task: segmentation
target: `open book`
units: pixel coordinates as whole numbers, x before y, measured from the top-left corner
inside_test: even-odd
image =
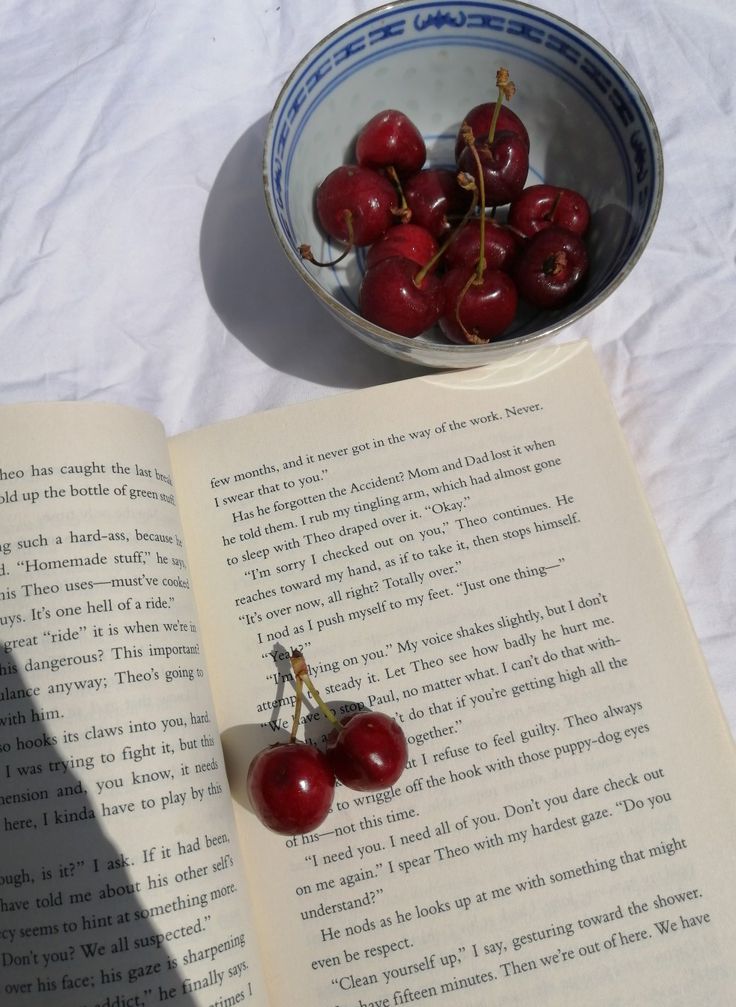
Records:
[[[490,368],[429,376],[228,422],[169,439],[155,419],[125,408],[82,403],[9,406],[0,410],[0,776],[2,1003],[55,1007],[231,1007],[236,1004],[389,1007],[426,1001],[445,1005],[732,1005],[736,989],[735,764],[731,740],[591,351],[584,343],[522,353]],[[318,832],[287,839],[267,831],[249,810],[244,783],[251,756],[288,735],[295,695],[287,661],[290,648],[302,649],[321,694],[338,715],[369,706],[399,718],[409,739],[410,765],[393,790],[366,795],[338,786],[334,808]],[[307,701],[302,736],[319,745],[330,725]]]

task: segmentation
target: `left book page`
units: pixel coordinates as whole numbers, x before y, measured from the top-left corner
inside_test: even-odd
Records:
[[[40,1007],[148,1007],[168,1002],[195,1007],[267,1002],[260,975],[220,745],[204,662],[164,433],[156,419],[122,407],[77,403],[0,408],[0,842],[0,949],[2,1002]]]

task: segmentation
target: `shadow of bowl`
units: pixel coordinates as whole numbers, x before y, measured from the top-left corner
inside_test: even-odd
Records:
[[[200,231],[200,265],[207,298],[226,328],[253,353],[271,368],[321,385],[340,388],[363,387],[423,374],[425,369],[409,363],[387,358],[355,340],[321,307],[285,259],[267,213],[262,183],[262,159],[267,119],[263,118],[246,130],[227,155],[219,171],[206,204]]]

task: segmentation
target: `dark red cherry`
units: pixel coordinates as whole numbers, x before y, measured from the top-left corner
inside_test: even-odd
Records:
[[[375,169],[393,167],[400,176],[410,175],[423,167],[426,157],[426,148],[422,135],[412,121],[402,112],[392,109],[381,111],[369,120],[361,129],[356,140],[355,152],[357,163],[364,167]]]
[[[407,740],[399,723],[383,713],[365,710],[346,717],[342,722],[342,726],[331,733],[326,743],[326,757],[337,779],[346,786],[361,791],[374,791],[389,788],[396,783],[406,766],[408,758]]]
[[[254,811],[263,824],[277,833],[288,835],[307,833],[319,827],[329,812],[333,800],[335,783],[334,774],[322,752],[306,743],[294,741],[269,747],[260,751],[250,763],[247,778],[247,792]]]
[[[416,263],[408,259],[394,257],[381,260],[366,271],[361,284],[359,298],[360,312],[367,320],[397,334],[412,338],[432,327],[438,320],[444,306],[442,281],[432,271],[422,276]]]
[[[521,247],[522,239],[507,227],[488,218],[484,221],[484,243],[486,267],[490,269],[510,269]],[[446,249],[443,256],[443,263],[448,271],[459,264],[473,269],[478,261],[480,252],[480,219],[471,218],[462,225],[456,235]]]
[[[329,235],[343,242],[351,242],[351,226],[352,230],[352,244],[361,246],[371,244],[395,223],[395,217],[392,211],[398,201],[394,186],[387,178],[375,171],[356,165],[342,165],[331,172],[318,187],[316,195],[316,210],[321,225]]]
[[[507,131],[497,131],[492,142],[481,139],[476,140],[475,147],[480,162],[485,188],[485,207],[502,206],[516,199],[522,192],[527,178],[529,166],[528,151],[522,138],[517,134]],[[467,172],[479,183],[479,174],[476,160],[471,149],[467,145],[458,158],[458,169]]]
[[[508,220],[509,225],[528,237],[555,224],[581,236],[585,234],[589,224],[590,214],[588,203],[581,194],[572,189],[545,184],[536,184],[527,187],[512,203],[509,209]]]
[[[512,323],[516,313],[518,298],[516,286],[507,272],[487,268],[479,284],[475,279],[468,284],[473,271],[466,266],[456,266],[444,276],[445,300],[445,309],[440,320],[440,327],[449,340],[456,343],[487,343],[502,334]]]
[[[568,301],[587,273],[588,257],[585,244],[579,236],[561,227],[552,226],[539,232],[529,239],[515,266],[513,274],[521,297],[533,306],[541,308],[553,308]]]
[[[411,211],[411,222],[424,228],[437,238],[444,237],[451,228],[454,219],[462,216],[470,205],[471,195],[457,184],[457,172],[442,168],[426,168],[410,177],[404,185],[404,195],[408,206]]]
[[[368,248],[365,261],[366,269],[370,268],[385,258],[400,257],[409,259],[419,266],[424,266],[433,258],[438,249],[438,245],[434,237],[424,228],[412,223],[407,223],[392,228]]]
[[[486,102],[473,107],[468,113],[463,121],[470,127],[476,139],[487,139],[496,105],[496,102]],[[496,132],[503,131],[514,133],[521,137],[528,153],[530,147],[530,142],[528,132],[524,124],[517,114],[505,105],[501,105],[496,125]],[[457,161],[466,145],[461,128],[458,132],[455,148],[455,156]]]

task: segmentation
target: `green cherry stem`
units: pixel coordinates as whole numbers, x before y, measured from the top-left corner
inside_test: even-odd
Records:
[[[308,673],[308,667],[302,653],[294,648],[290,657],[291,668],[296,680],[297,692],[297,702],[300,702],[300,685],[305,685],[321,711],[334,727],[338,730],[342,729],[342,725],[333,712],[327,706],[314,685]]]
[[[493,141],[500,111],[504,98],[508,101],[513,95],[516,89],[514,84],[509,78],[509,72],[506,68],[502,67],[497,71],[496,78],[496,85],[498,89],[498,96],[490,125],[487,139],[489,144]]]
[[[336,259],[329,261],[323,261],[317,260],[314,256],[310,245],[305,243],[301,244],[298,250],[301,258],[319,267],[334,267],[345,259],[354,246],[354,231],[352,219],[352,211],[345,209],[344,216],[346,227],[348,234],[348,243],[346,248]]]
[[[485,247],[485,212],[486,208],[485,195],[485,185],[482,167],[475,143],[475,139],[471,129],[463,123],[462,132],[464,140],[471,151],[476,165],[480,212],[479,219],[479,257],[475,268],[461,290],[457,299],[454,310],[455,318],[468,343],[475,344],[483,342],[476,333],[468,330],[460,317],[460,307],[470,286],[482,284],[486,268]]]
[[[296,696],[294,712],[290,737],[290,743],[294,743],[297,739],[299,725],[303,698],[303,682],[301,677],[297,676],[295,683]]]
[[[480,253],[476,269],[475,282],[478,286],[482,283],[486,267],[485,250],[485,235],[486,215],[485,184],[482,166],[476,147],[472,131],[468,130],[466,142],[471,151],[476,165],[480,212],[479,217],[479,227]]]
[[[411,222],[412,212],[407,203],[401,181],[396,170],[393,166],[386,167],[386,173],[394,184],[400,202],[399,206],[391,208],[392,214],[398,218],[403,223]]]

